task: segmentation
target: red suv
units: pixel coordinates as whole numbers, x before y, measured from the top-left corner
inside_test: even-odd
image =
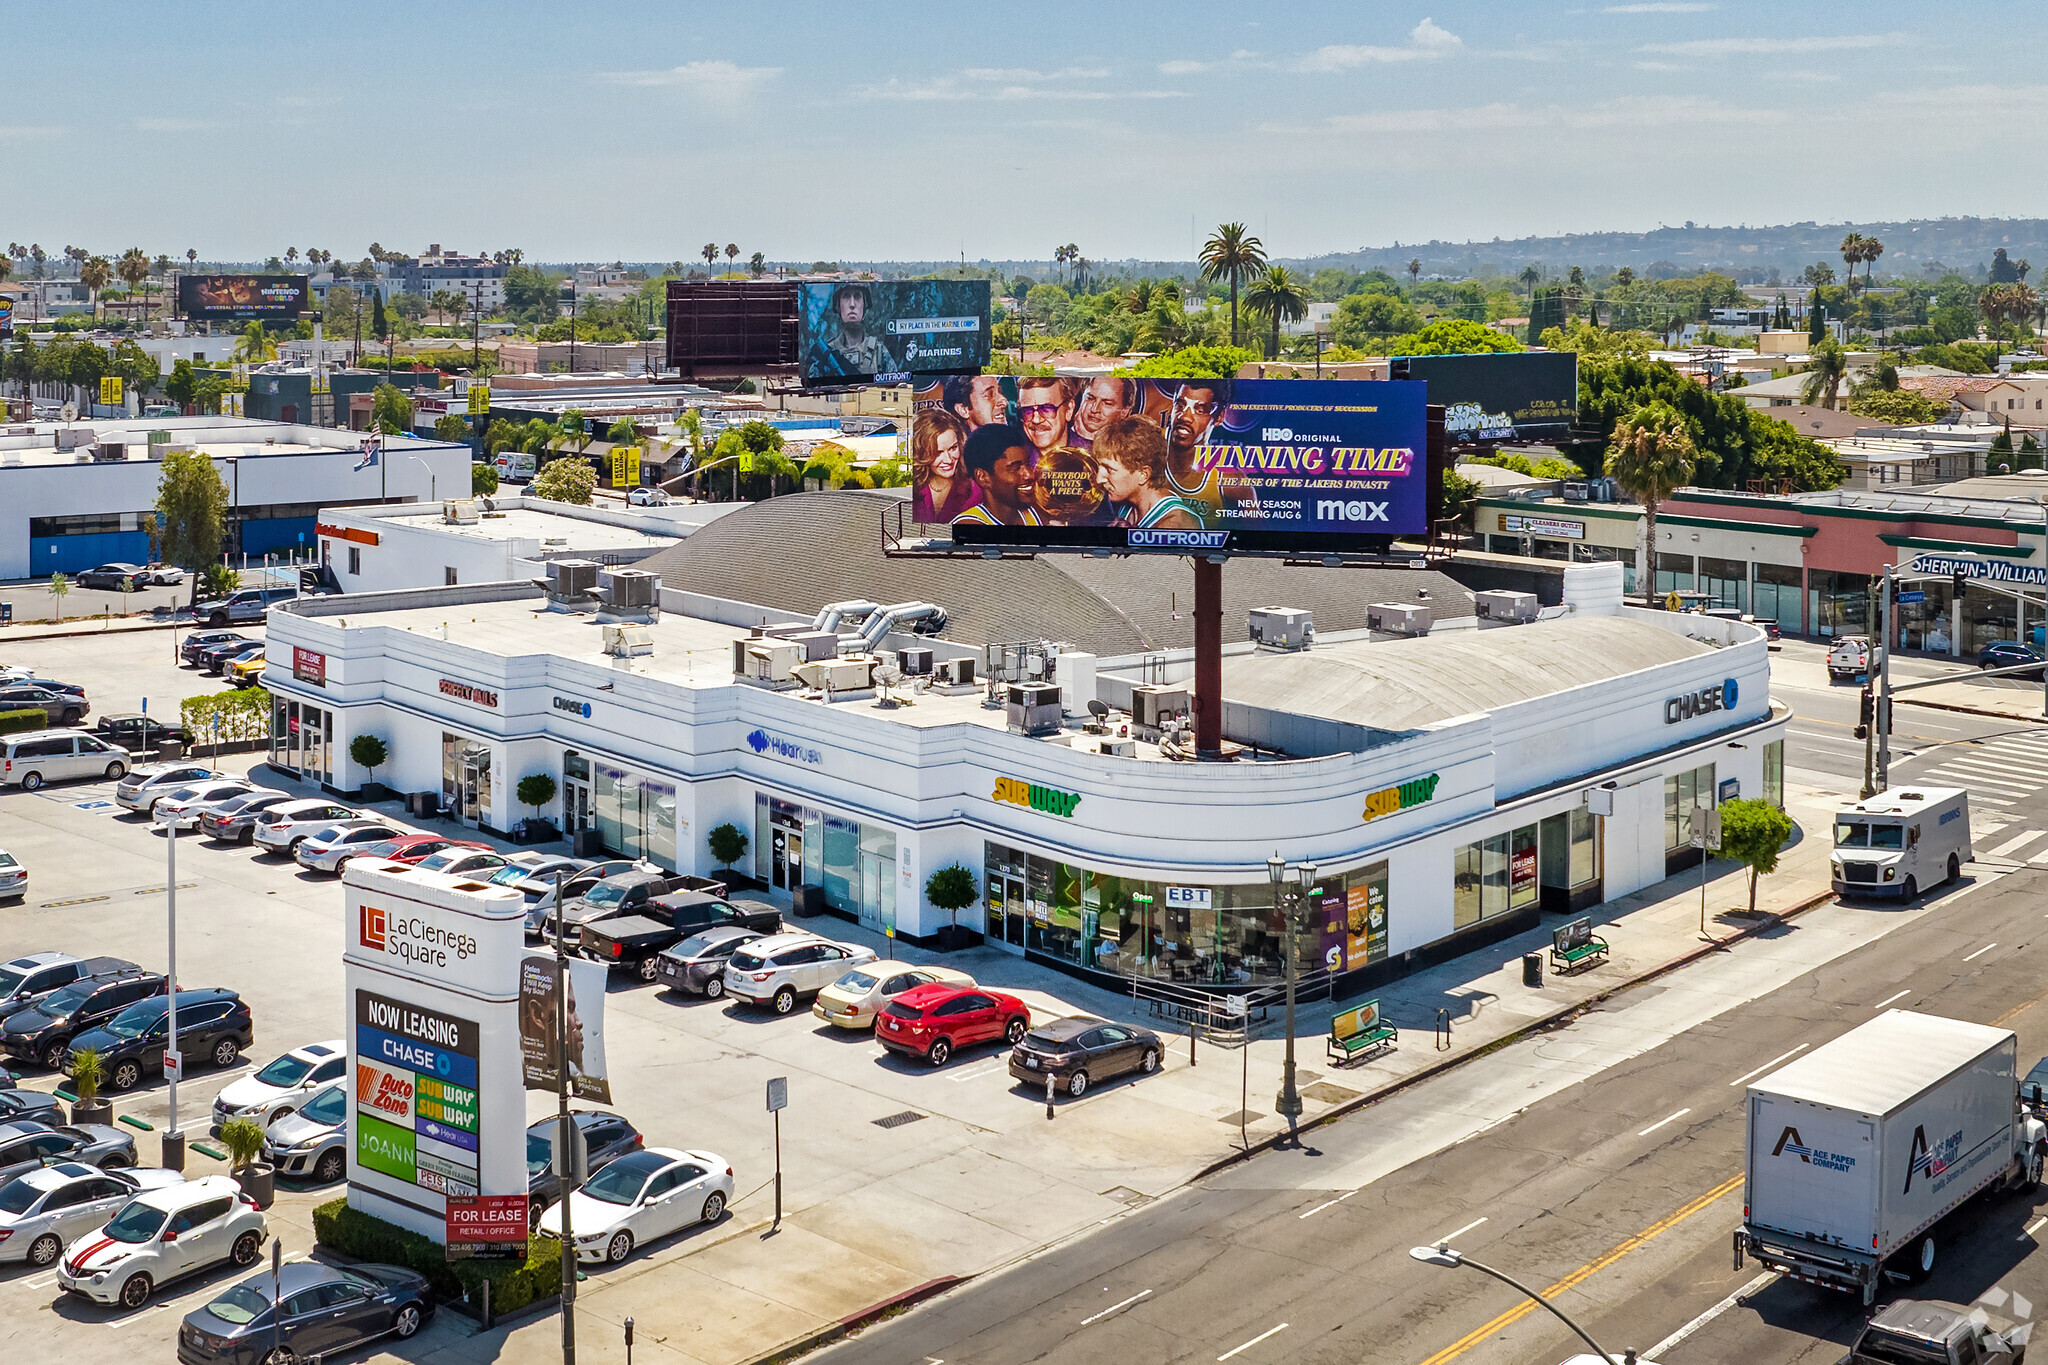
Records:
[[[1028,1007],[1017,997],[980,987],[935,983],[915,987],[897,996],[880,1014],[874,1036],[891,1051],[923,1059],[936,1067],[945,1065],[956,1049],[984,1042],[1003,1041],[1013,1046],[1021,1040],[1031,1024]]]

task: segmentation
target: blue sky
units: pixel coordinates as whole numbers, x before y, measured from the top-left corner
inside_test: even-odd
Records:
[[[2048,83],[1988,55],[2032,46],[2013,31],[2039,14],[2028,4],[1677,0],[1595,3],[1040,3],[1029,6],[906,3],[729,5],[544,3],[78,5],[63,19],[11,0],[15,42],[0,123],[8,238],[233,260],[314,245],[358,257],[373,239],[392,249],[521,247],[533,259],[687,259],[712,238],[780,259],[1042,258],[1068,240],[1093,259],[1182,259],[1215,222],[1241,218],[1281,257],[1408,241],[1720,223],[2048,214],[2042,162]]]

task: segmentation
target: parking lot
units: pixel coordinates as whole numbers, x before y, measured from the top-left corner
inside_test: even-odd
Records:
[[[802,1009],[786,1017],[735,1002],[680,997],[616,972],[607,999],[607,1053],[616,1107],[653,1145],[713,1150],[735,1167],[736,1194],[724,1219],[641,1248],[623,1265],[591,1270],[579,1310],[609,1359],[617,1323],[636,1317],[642,1353],[716,1362],[743,1358],[917,1284],[1005,1262],[1171,1190],[1236,1140],[1241,1079],[1238,1054],[1203,1045],[1200,1069],[1188,1069],[1186,1034],[1169,1035],[1164,1073],[1108,1083],[1046,1118],[1043,1093],[1012,1083],[1000,1044],[968,1048],[942,1070],[888,1055],[868,1036],[831,1027]],[[182,986],[237,989],[253,1008],[257,1042],[242,1066],[224,1076],[196,1070],[179,1091],[179,1116],[189,1132],[226,1081],[294,1046],[342,1036],[342,894],[338,880],[249,846],[222,847],[184,836],[176,849],[178,974]],[[108,782],[0,794],[0,844],[30,867],[30,894],[21,906],[0,908],[0,958],[41,950],[118,955],[161,970],[167,945],[166,841],[141,818],[115,807]],[[168,1290],[154,1306],[130,1315],[56,1302],[50,1274],[0,1268],[0,1330],[11,1343],[73,1351],[109,1332],[150,1359],[170,1359],[176,1320],[233,1277],[224,1271]],[[174,665],[170,631],[30,643],[7,657],[87,686],[96,710],[175,711],[175,698],[222,685]],[[1035,1021],[1079,1012],[1137,1020],[1132,1003],[989,948],[940,956],[897,947],[893,955],[948,964],[1026,1000]],[[552,1350],[556,1327],[545,1319],[476,1336],[470,1320],[449,1313],[404,1349],[405,1359],[510,1357]],[[338,1190],[283,1187],[269,1222],[291,1256],[311,1250],[311,1209]],[[771,1236],[775,1133],[763,1102],[767,1080],[788,1077],[790,1103],[781,1120],[786,1217]],[[166,1086],[154,1081],[115,1099],[116,1114],[162,1128],[170,1115]],[[791,923],[889,954],[889,942],[834,918]],[[1248,1082],[1254,1094],[1274,1086],[1277,1058],[1255,1055]],[[313,794],[264,767],[253,775],[263,784]],[[552,1095],[529,1094],[529,1120],[552,1112]],[[157,1131],[136,1133],[146,1164],[155,1161]],[[58,1078],[27,1067],[21,1083],[50,1089]],[[237,754],[219,766],[245,772],[262,756]],[[191,1174],[222,1169],[195,1153]]]

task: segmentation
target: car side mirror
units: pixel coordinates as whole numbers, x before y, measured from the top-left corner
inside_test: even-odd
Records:
[[[175,1228],[167,1228],[162,1235],[161,1240],[165,1244],[176,1242],[178,1234]]]

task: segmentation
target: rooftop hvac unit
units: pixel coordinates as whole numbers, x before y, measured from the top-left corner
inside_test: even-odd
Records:
[[[1477,593],[1474,598],[1476,615],[1485,619],[1515,623],[1529,622],[1537,619],[1540,606],[1538,597],[1534,593],[1498,590]]]
[[[805,629],[783,637],[786,642],[800,647],[802,660],[813,661],[833,658],[838,654],[841,637],[830,631],[814,631]]]
[[[1173,687],[1150,684],[1140,684],[1132,688],[1132,719],[1134,724],[1155,729],[1162,727],[1167,720],[1187,714],[1189,709],[1189,695],[1186,687]]]
[[[1420,636],[1428,633],[1432,623],[1431,608],[1426,605],[1386,604],[1373,604],[1368,607],[1368,624],[1371,630]]]
[[[602,627],[604,653],[617,658],[626,658],[651,655],[653,651],[653,639],[650,626],[635,624],[607,624]]]
[[[933,651],[926,647],[902,648],[896,652],[897,665],[904,677],[929,676],[933,671]]]
[[[808,686],[829,692],[852,692],[866,690],[872,686],[873,659],[865,656],[850,656],[802,663],[795,666],[794,675]]]
[[[769,640],[735,641],[735,674],[760,682],[787,683],[794,681],[796,667],[805,660],[803,648],[794,642]]]
[[[475,524],[481,519],[474,499],[446,499],[442,504],[444,521],[451,524]]]
[[[598,585],[599,565],[592,561],[572,558],[548,561],[549,596],[557,601],[585,603]]]
[[[1309,648],[1313,638],[1313,613],[1303,609],[1269,607],[1251,610],[1249,614],[1249,631],[1251,640],[1258,646],[1279,650],[1299,650]]]
[[[611,569],[599,571],[597,585],[606,604],[613,610],[641,610],[655,607],[658,603],[658,592],[661,580],[659,575],[644,570],[630,569]]]
[[[1012,732],[1035,736],[1058,733],[1062,729],[1063,707],[1060,687],[1056,684],[1038,683],[1013,683],[1008,685],[1006,694],[1007,728]]]
[[[1567,481],[1562,484],[1562,495],[1565,502],[1572,503],[1585,503],[1589,501],[1591,491],[1588,484],[1583,481]]]
[[[933,672],[936,679],[941,685],[971,686],[975,685],[976,661],[972,656],[936,661]]]
[[[102,440],[93,450],[93,459],[97,462],[124,462],[127,458],[127,446],[123,443]]]

